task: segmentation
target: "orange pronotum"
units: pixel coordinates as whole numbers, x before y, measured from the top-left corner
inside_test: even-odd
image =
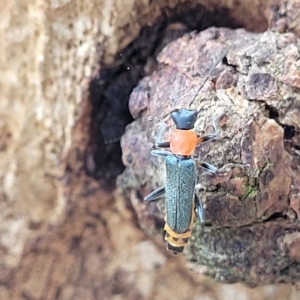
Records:
[[[173,154],[178,155],[187,156],[191,156],[194,151],[196,147],[197,141],[197,137],[196,133],[192,131],[186,130],[175,129],[171,134],[170,139],[170,148]]]

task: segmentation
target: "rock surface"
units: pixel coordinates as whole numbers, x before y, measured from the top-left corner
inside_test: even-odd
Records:
[[[199,122],[195,129],[197,133],[207,134],[213,118],[225,113],[219,123],[222,132],[219,140],[199,146],[194,155],[198,169],[197,194],[204,204],[208,226],[197,224],[186,255],[196,266],[205,265],[204,272],[220,280],[232,282],[243,281],[252,285],[265,283],[286,282],[296,283],[299,279],[299,268],[297,251],[299,224],[297,200],[299,196],[300,182],[298,155],[300,123],[297,88],[299,49],[299,41],[293,33],[279,34],[270,31],[260,34],[253,34],[241,29],[235,30],[211,28],[198,34],[188,34],[168,45],[158,56],[159,68],[132,93],[129,104],[133,116],[141,116],[129,126],[122,140],[123,161],[127,168],[124,175],[120,177],[119,184],[124,190],[129,189],[132,201],[136,203],[136,196],[141,200],[149,191],[164,185],[165,177],[163,160],[149,156],[153,140],[159,133],[158,126],[148,126],[149,119],[164,120],[168,129],[172,124],[168,115],[174,108],[187,107],[197,108]],[[148,227],[151,219],[163,221],[157,213],[153,213],[155,203],[148,204],[142,203],[137,208],[141,227]],[[227,47],[231,47],[224,63],[220,63],[213,72],[209,83],[205,84],[194,102],[190,103],[197,92],[197,88],[213,64]],[[219,174],[207,174],[200,166],[200,161],[206,161],[220,168],[228,163],[248,165],[248,168],[233,167]],[[168,133],[162,139],[168,141]],[[152,222],[154,231],[157,222]],[[147,215],[145,206],[150,207]]]

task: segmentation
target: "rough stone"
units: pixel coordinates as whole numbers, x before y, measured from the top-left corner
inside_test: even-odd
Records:
[[[297,282],[300,268],[296,255],[297,243],[287,242],[287,237],[299,231],[299,218],[290,217],[292,209],[298,214],[296,191],[299,192],[299,169],[295,167],[293,161],[298,144],[293,142],[294,133],[289,139],[285,137],[285,126],[293,126],[297,133],[300,129],[297,116],[292,119],[291,110],[298,112],[295,106],[298,101],[297,88],[299,42],[296,36],[291,39],[291,33],[278,34],[272,31],[254,34],[241,29],[235,30],[211,28],[197,34],[193,33],[188,34],[170,44],[162,50],[158,57],[159,66],[157,71],[144,80],[141,88],[137,87],[130,97],[130,108],[138,118],[127,129],[122,139],[123,153],[132,152],[130,164],[124,162],[127,166],[126,174],[119,178],[119,186],[126,190],[136,190],[142,199],[149,191],[164,185],[165,175],[163,160],[149,156],[154,140],[159,134],[162,120],[165,124],[167,131],[162,140],[168,140],[172,124],[169,114],[172,110],[182,107],[194,107],[199,111],[197,125],[195,129],[196,133],[209,133],[212,119],[225,113],[219,123],[222,135],[216,141],[199,146],[193,155],[197,165],[198,195],[204,204],[207,222],[201,226],[197,221],[192,239],[186,253],[187,260],[206,267],[204,272],[219,280],[231,282],[243,281],[251,285],[282,282]],[[248,165],[241,169],[238,165],[219,174],[207,174],[200,166],[200,161],[206,161],[218,167],[222,167],[228,163]],[[214,63],[229,46],[230,50],[226,56],[227,64],[220,63],[212,73],[209,80],[199,93],[197,88]],[[143,228],[149,221],[143,204],[136,209],[143,211],[143,217],[138,218]],[[148,94],[148,106],[146,110],[137,100],[143,98],[143,103],[147,103],[144,96]],[[224,74],[232,74],[226,83]],[[281,245],[283,239],[287,250],[283,251]],[[149,210],[152,211],[155,204],[149,203]],[[157,123],[146,124],[149,119]],[[278,46],[285,40],[285,47]],[[289,147],[285,146],[288,139]]]

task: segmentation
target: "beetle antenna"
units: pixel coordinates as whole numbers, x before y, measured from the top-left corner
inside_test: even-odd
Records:
[[[202,88],[203,88],[204,84],[206,83],[210,76],[213,71],[217,66],[224,58],[228,53],[230,49],[230,47],[228,47],[220,56],[216,62],[213,65],[206,76],[204,80],[197,90],[197,93],[196,91],[195,95],[189,105],[190,108],[192,104],[194,102]]]

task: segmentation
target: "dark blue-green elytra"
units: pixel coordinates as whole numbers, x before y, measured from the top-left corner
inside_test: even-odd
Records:
[[[165,160],[166,168],[166,185],[165,189],[166,211],[167,223],[172,230],[177,233],[183,233],[187,231],[189,227],[192,215],[196,178],[196,169],[194,160],[191,158],[182,157],[173,155],[168,155]]]

